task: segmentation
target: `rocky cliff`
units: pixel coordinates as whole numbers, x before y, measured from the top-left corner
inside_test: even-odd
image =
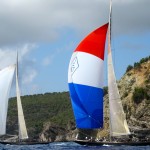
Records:
[[[134,138],[136,138],[139,140],[143,139],[148,140],[150,139],[150,57],[146,57],[148,58],[142,59],[139,63],[135,63],[133,67],[130,67],[124,75],[118,82],[118,86],[123,106],[126,116],[127,120],[130,130],[134,135]],[[108,94],[106,94],[104,98],[104,115],[105,113],[104,122],[104,129],[96,130],[92,130],[92,132],[88,130],[79,130],[79,139],[85,139],[86,136],[89,139],[95,137],[100,138],[98,139],[108,138],[109,136],[109,109],[108,107],[109,103],[108,98]]]

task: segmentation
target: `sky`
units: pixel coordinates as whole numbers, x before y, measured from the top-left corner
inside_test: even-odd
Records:
[[[88,34],[100,26],[108,22],[109,12],[109,0],[34,0],[1,0],[0,3],[0,69],[1,69],[16,62],[16,51],[18,51],[19,59],[19,82],[22,95],[26,95],[50,92],[59,92],[68,91],[67,78],[69,61],[74,50],[82,39]],[[117,80],[119,80],[125,72],[128,65],[132,65],[142,58],[150,55],[150,8],[149,10],[150,0],[112,0],[112,51]],[[106,66],[107,56],[105,62],[105,70],[104,85],[107,85],[107,64]],[[13,89],[15,86],[14,81],[13,83]]]

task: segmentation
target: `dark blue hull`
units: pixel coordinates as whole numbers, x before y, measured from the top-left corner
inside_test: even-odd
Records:
[[[142,141],[137,142],[129,141],[131,142],[126,141],[128,142],[110,142],[106,141],[106,142],[101,141],[103,142],[99,141],[101,142],[91,141],[77,140],[74,141],[74,142],[80,144],[80,145],[95,146],[99,146],[108,145],[112,146],[110,145],[119,146],[123,145],[136,146],[143,146],[150,145],[150,141],[144,141],[140,142]]]

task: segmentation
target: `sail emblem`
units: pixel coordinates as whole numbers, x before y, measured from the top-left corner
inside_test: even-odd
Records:
[[[79,66],[77,57],[75,57],[72,62],[71,65],[71,73],[73,74]]]

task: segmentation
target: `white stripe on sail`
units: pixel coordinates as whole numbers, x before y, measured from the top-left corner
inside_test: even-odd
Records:
[[[74,52],[70,61],[68,75],[68,82],[70,83],[74,82],[73,83],[79,84],[86,85],[94,87],[101,88],[103,87],[103,60],[93,55],[83,52]]]

